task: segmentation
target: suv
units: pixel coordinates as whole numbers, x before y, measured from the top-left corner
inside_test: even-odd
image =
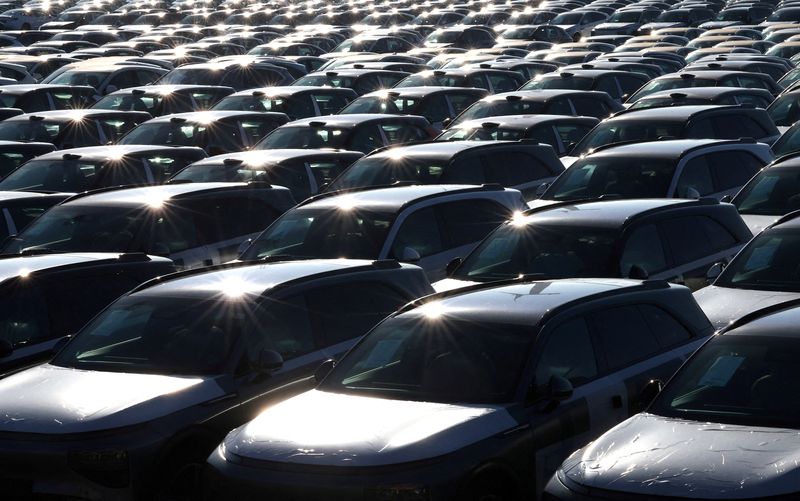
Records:
[[[708,139],[642,142],[618,145],[613,144],[595,149],[592,153],[582,156],[572,163],[565,173],[546,189],[539,200],[531,203],[532,207],[545,205],[551,201],[563,201],[610,196],[625,198],[657,198],[664,197],[687,198],[712,197],[719,199],[733,195],[766,165],[773,159],[769,146],[746,139],[731,141]]]
[[[797,328],[800,317],[797,300],[760,309],[730,324],[695,353],[661,390],[660,381],[654,382],[648,396],[653,401],[646,409],[572,454],[547,485],[546,500],[555,501],[625,500],[632,499],[684,499],[688,493],[699,499],[725,499],[790,500],[798,497],[798,485],[789,479],[797,478],[798,466],[791,459],[798,454],[797,434],[798,399],[786,397],[798,392],[797,362],[800,352]],[[681,477],[680,485],[666,479]],[[656,471],[646,466],[656,464]],[[723,436],[727,445],[719,443]]]
[[[268,408],[249,423],[231,432],[210,457],[209,488],[214,498],[337,499],[367,499],[365,492],[375,499],[534,499],[559,462],[576,448],[641,409],[641,392],[652,378],[666,378],[714,331],[686,288],[661,282],[594,279],[529,282],[432,295],[410,304],[375,327],[336,365],[327,364],[318,371],[321,381],[318,387]]]
[[[25,113],[30,113],[62,109],[88,108],[94,101],[95,90],[90,86],[31,84],[20,84],[18,85],[5,85],[0,88],[0,106],[7,108],[19,108]]]
[[[139,254],[87,254],[63,254],[43,256],[6,256],[0,260],[0,297],[4,306],[0,311],[0,374],[5,375],[12,371],[41,362],[50,357],[59,341],[73,334],[106,306],[121,295],[148,280],[174,271],[174,264],[167,259]]]
[[[448,267],[451,277],[433,285],[440,291],[480,282],[486,282],[535,275],[552,278],[609,277],[653,278],[671,281],[697,289],[706,285],[706,272],[713,263],[732,258],[753,237],[733,206],[706,199],[695,201],[659,199],[642,199],[562,204],[533,211],[515,217],[489,235],[463,261],[458,257]]]
[[[601,69],[579,69],[575,70],[565,70],[539,75],[520,87],[519,91],[551,89],[589,90],[606,92],[613,100],[624,101],[631,94],[636,91],[651,79],[647,76],[638,72]]]
[[[144,111],[155,117],[170,114],[207,110],[218,101],[235,91],[229,87],[200,85],[150,85],[146,87],[138,87],[122,89],[105,96],[92,106],[93,109],[102,109],[132,111]]]
[[[224,86],[231,87],[237,91],[269,86],[290,84],[294,79],[286,69],[276,65],[244,59],[240,61],[225,61],[194,64],[187,64],[176,68],[165,74],[156,82],[160,85],[169,85],[182,84]]]
[[[0,190],[16,190],[50,192],[79,192],[114,186],[150,185],[164,183],[171,174],[189,164],[206,156],[202,149],[195,147],[169,147],[142,145],[111,145],[107,146],[70,149],[43,154],[23,164],[0,181]]]
[[[663,75],[652,80],[628,98],[626,102],[630,104],[634,103],[639,99],[655,92],[667,90],[676,90],[688,87],[712,87],[717,86],[730,87],[757,88],[767,90],[773,95],[778,95],[783,89],[772,78],[765,74],[752,72],[736,71],[708,70],[710,71],[684,71]]]
[[[550,146],[527,141],[447,141],[386,148],[372,153],[357,161],[330,184],[327,191],[356,189],[398,183],[429,184],[476,184],[495,183],[520,190],[526,200],[534,198],[538,188],[544,183],[549,183],[565,170]]]
[[[261,234],[240,255],[241,260],[276,259],[286,256],[296,258],[325,258],[396,259],[419,264],[432,280],[443,277],[446,264],[455,257],[466,253],[499,224],[509,218],[513,212],[525,207],[519,191],[494,185],[475,186],[453,185],[428,185],[371,189],[340,194],[336,192],[311,197],[286,213]]]
[[[329,87],[284,86],[253,89],[238,92],[224,98],[214,105],[212,109],[219,110],[254,111],[263,112],[281,112],[287,114],[291,120],[335,114],[356,98],[357,94],[352,89]]]
[[[758,108],[767,109],[773,119],[776,118],[768,108],[773,100],[773,96],[767,90],[736,87],[695,87],[675,90],[670,90],[655,92],[636,101],[628,109],[635,110],[659,107],[695,105],[732,105],[741,104],[748,105]]]
[[[296,203],[288,189],[260,183],[192,183],[125,189],[108,189],[76,195],[38,218],[0,250],[4,254],[55,252],[140,252],[169,257],[177,266],[187,268],[221,263],[234,258],[240,244],[267,226]]]
[[[309,388],[314,370],[324,361],[341,355],[377,321],[411,300],[432,291],[420,268],[396,263],[334,260],[262,264],[252,266],[232,265],[175,274],[150,281],[116,301],[71,339],[50,362],[0,380],[0,404],[8,417],[0,426],[0,468],[16,485],[14,493],[26,497],[32,494],[101,499],[163,499],[196,480],[204,460],[229,430],[253,418],[265,405]],[[45,441],[29,440],[32,432]]]

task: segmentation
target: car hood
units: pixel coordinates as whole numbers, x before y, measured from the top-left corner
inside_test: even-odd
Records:
[[[456,279],[448,278],[436,282],[432,284],[435,292],[443,292],[473,285],[477,284],[479,282],[462,280]]]
[[[699,290],[693,294],[695,299],[713,325],[715,329],[721,329],[740,317],[759,309],[800,297],[800,293],[719,287],[712,285]]]
[[[0,432],[41,433],[63,434],[93,431],[123,427],[145,422],[223,395],[223,391],[214,379],[80,370],[44,364],[10,376],[0,381]]]
[[[671,419],[644,413],[635,416],[617,426],[583,449],[571,456],[562,466],[564,474],[568,479],[590,488],[615,490],[650,496],[667,496],[718,499],[763,498],[797,491],[800,484],[800,430],[740,426]]]
[[[224,441],[225,454],[255,459],[308,465],[361,467],[403,463],[441,456],[516,426],[517,422],[500,406],[443,404],[356,396],[312,390],[270,407],[252,421],[230,433]]]
[[[755,215],[740,214],[743,220],[751,231],[753,235],[757,235],[768,226],[779,220],[780,216]]]

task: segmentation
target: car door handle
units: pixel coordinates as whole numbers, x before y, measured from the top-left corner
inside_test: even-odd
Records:
[[[612,408],[617,409],[622,408],[623,406],[623,401],[621,396],[619,395],[613,395],[611,399]]]

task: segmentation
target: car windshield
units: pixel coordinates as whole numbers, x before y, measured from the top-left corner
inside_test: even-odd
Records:
[[[555,181],[542,197],[543,199],[565,201],[599,197],[603,195],[612,195],[622,198],[662,198],[666,196],[675,171],[675,163],[642,157],[623,158],[625,157],[587,158],[577,161],[559,177]]]
[[[5,120],[0,123],[0,140],[21,141],[46,142],[53,143],[68,123],[67,121],[27,120],[28,121],[16,120]]]
[[[413,114],[414,107],[419,103],[420,99],[407,97],[386,98],[376,97],[361,97],[349,105],[341,111],[342,114],[355,113],[353,114],[364,113],[410,114]]]
[[[619,236],[617,231],[588,227],[578,227],[567,224],[527,224],[519,225],[511,223],[500,227],[491,234],[471,253],[453,275],[456,279],[485,282],[519,277],[520,275],[543,274],[549,278],[567,278],[617,276],[619,272],[614,262],[614,246]]]
[[[0,181],[0,191],[11,191],[15,190],[28,191],[69,192],[80,192],[89,189],[102,166],[102,162],[97,161],[65,160],[32,160]]]
[[[616,120],[602,123],[589,132],[574,148],[569,154],[574,157],[589,153],[591,150],[610,144],[626,142],[639,142],[682,138],[684,134],[685,123],[676,121],[666,122],[660,122],[653,120]]]
[[[631,97],[628,102],[633,103],[642,98],[653,93],[662,91],[685,88],[700,87],[712,87],[717,86],[717,81],[709,79],[696,77],[694,78],[666,78],[654,80],[646,84],[634,94]]]
[[[346,129],[323,127],[280,127],[271,133],[255,146],[255,149],[307,149],[330,148],[341,148],[345,147],[345,140],[349,131]]]
[[[800,292],[800,277],[797,273],[797,257],[800,253],[800,235],[794,230],[777,228],[768,230],[758,235],[748,244],[715,281],[714,285],[723,287],[772,291]]]
[[[451,128],[442,133],[436,140],[439,141],[456,141],[467,140],[482,141],[505,140],[510,140],[514,141],[523,139],[525,135],[525,129],[507,129],[500,127],[482,127],[468,128]]]
[[[800,209],[800,170],[793,168],[771,168],[760,171],[735,197],[732,202],[741,214],[776,216],[781,216],[793,211]]]
[[[55,207],[37,219],[3,249],[3,253],[18,253],[28,249],[33,250],[44,250],[60,252],[130,252],[135,237],[147,218],[142,209],[116,206],[101,206],[62,205]]]
[[[800,150],[800,127],[796,126],[793,126],[785,132],[783,134],[772,146],[772,150],[776,158]],[[0,139],[3,139],[2,135],[3,127],[3,122],[0,122]]]
[[[531,114],[543,113],[544,103],[535,101],[517,100],[495,100],[489,101],[479,101],[466,110],[454,121],[453,125],[469,120],[474,119],[484,118],[492,116],[501,116]]]
[[[182,84],[197,85],[220,85],[227,72],[220,69],[208,68],[203,68],[176,68],[165,75],[158,81],[159,85],[178,85]]]
[[[766,427],[800,428],[800,399],[787,397],[800,393],[800,373],[797,369],[797,361],[800,357],[800,341],[792,337],[733,335],[722,335],[714,338],[701,348],[671,380],[647,411],[657,415],[701,422],[713,422]]]
[[[582,77],[564,77],[557,75],[553,76],[540,76],[525,84],[520,90],[555,89],[587,90],[591,89],[595,79]]]
[[[210,375],[224,373],[230,353],[244,326],[253,315],[253,306],[239,298],[227,301],[223,298],[199,299],[195,297],[146,297],[130,296],[119,300],[81,331],[53,361],[54,365],[76,369],[176,375]]]
[[[397,182],[408,181],[418,184],[435,184],[441,182],[446,182],[442,178],[447,162],[443,159],[418,158],[410,157],[379,157],[377,158],[365,158],[352,165],[335,180],[328,189],[329,191],[370,186],[387,185]]]
[[[191,146],[204,145],[208,138],[208,131],[211,127],[207,124],[203,123],[183,122],[169,122],[146,123],[141,125],[133,130],[119,141],[119,144],[136,144],[182,146]]]
[[[499,403],[512,401],[534,337],[529,326],[482,323],[451,318],[445,315],[416,318],[392,318],[379,325],[359,344],[339,362],[319,388],[325,391],[407,400],[448,403]]]
[[[322,208],[298,208],[283,215],[266,230],[244,252],[240,258],[247,260],[261,259],[273,255],[286,255],[304,258],[344,258],[375,259],[379,256],[395,214],[391,212],[359,209],[343,205],[340,209]]]

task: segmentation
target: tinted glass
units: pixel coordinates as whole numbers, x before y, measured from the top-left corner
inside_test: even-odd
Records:
[[[660,347],[636,305],[611,308],[593,313],[590,317],[599,341],[603,349],[610,370],[617,370],[649,357],[660,351]]]
[[[800,292],[800,277],[798,273],[797,257],[800,253],[800,236],[793,230],[782,230],[778,228],[770,230],[757,236],[749,243],[723,272],[715,282],[716,286],[749,289],[794,292]]]
[[[558,376],[568,379],[575,387],[597,377],[597,364],[592,339],[585,320],[581,318],[575,318],[560,325],[553,330],[542,348],[540,357],[537,363],[535,372],[534,383],[541,393],[545,392],[552,376]]]
[[[681,138],[684,134],[684,124],[677,122],[668,122],[660,123],[653,121],[637,121],[619,120],[601,124],[591,131],[569,154],[573,156],[584,154],[593,149],[610,144],[629,141],[641,142],[666,138]]]
[[[793,169],[766,169],[755,176],[751,182],[746,185],[733,201],[741,214],[765,215],[780,216],[792,211],[800,209],[800,171]]]
[[[618,157],[605,158],[601,157],[578,160],[567,169],[552,185],[542,197],[546,199],[561,200],[573,200],[597,197],[604,195],[617,195],[623,198],[662,198],[666,196],[676,166],[668,161],[633,156],[628,158]]]
[[[651,274],[655,272],[661,271],[666,268],[666,259],[660,235],[655,225],[649,224],[635,230],[627,240],[622,255],[620,263],[620,269],[623,277],[629,276],[631,267],[635,265],[640,267]]]

